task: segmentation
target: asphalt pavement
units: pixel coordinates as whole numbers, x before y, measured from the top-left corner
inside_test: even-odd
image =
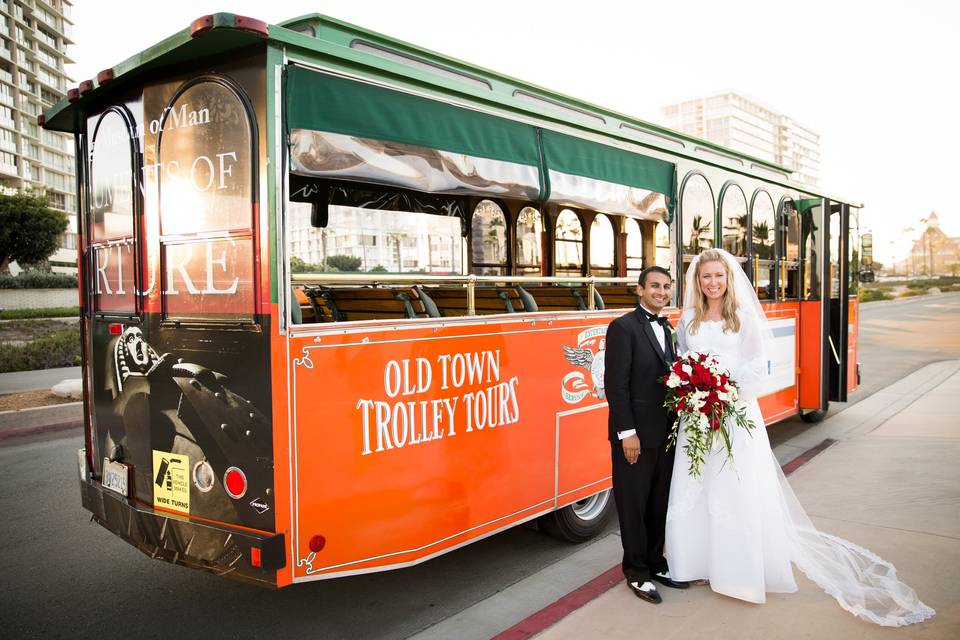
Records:
[[[54,385],[63,380],[81,378],[81,366],[31,371],[4,373],[0,374],[0,394],[5,394],[46,389],[50,389]]]

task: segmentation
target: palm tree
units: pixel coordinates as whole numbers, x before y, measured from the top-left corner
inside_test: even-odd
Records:
[[[701,244],[704,244],[703,249],[708,249],[712,247],[712,242],[709,236],[711,228],[711,220],[705,220],[702,215],[697,215],[692,218],[691,225],[691,253],[696,254],[701,253]]]
[[[767,221],[755,222],[753,227],[754,245],[755,251],[760,259],[768,259],[772,258],[772,243],[769,242],[770,234],[769,225]]]

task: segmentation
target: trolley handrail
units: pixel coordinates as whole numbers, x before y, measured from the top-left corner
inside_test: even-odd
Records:
[[[378,285],[385,284],[458,284],[466,285],[468,302],[468,315],[475,315],[475,286],[480,283],[587,284],[587,310],[595,310],[595,284],[634,284],[636,279],[628,277],[601,277],[593,276],[581,277],[533,276],[449,275],[364,273],[330,273],[328,274],[290,274],[291,284],[320,284],[361,283]]]

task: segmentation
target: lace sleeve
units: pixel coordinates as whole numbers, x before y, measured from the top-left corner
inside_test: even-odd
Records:
[[[768,378],[768,353],[761,329],[749,314],[740,313],[741,323],[739,352],[736,364],[731,371],[731,378],[738,383],[742,397],[755,397],[762,393]]]

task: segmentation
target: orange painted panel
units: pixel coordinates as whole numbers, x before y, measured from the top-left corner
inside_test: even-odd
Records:
[[[608,407],[603,403],[570,413],[558,415],[557,498],[560,505],[567,504],[581,498],[582,494],[591,495],[601,489],[609,488],[611,475],[611,452],[607,428]]]
[[[800,372],[799,381],[799,399],[800,407],[804,409],[819,409],[821,382],[823,373],[821,359],[822,354],[821,329],[821,301],[805,301],[800,303],[800,336],[799,359]]]
[[[297,579],[399,566],[418,561],[552,509],[556,500],[557,443],[569,440],[571,455],[581,448],[585,458],[572,468],[564,483],[604,480],[610,474],[605,408],[588,411],[558,440],[558,414],[598,403],[589,362],[602,349],[606,326],[617,312],[597,316],[561,318],[529,315],[521,319],[456,321],[361,327],[344,325],[335,331],[295,334],[290,340],[292,484],[291,561]],[[309,539],[316,534],[324,536],[327,545],[318,553],[310,552]],[[570,363],[562,347],[580,350],[581,365]]]

